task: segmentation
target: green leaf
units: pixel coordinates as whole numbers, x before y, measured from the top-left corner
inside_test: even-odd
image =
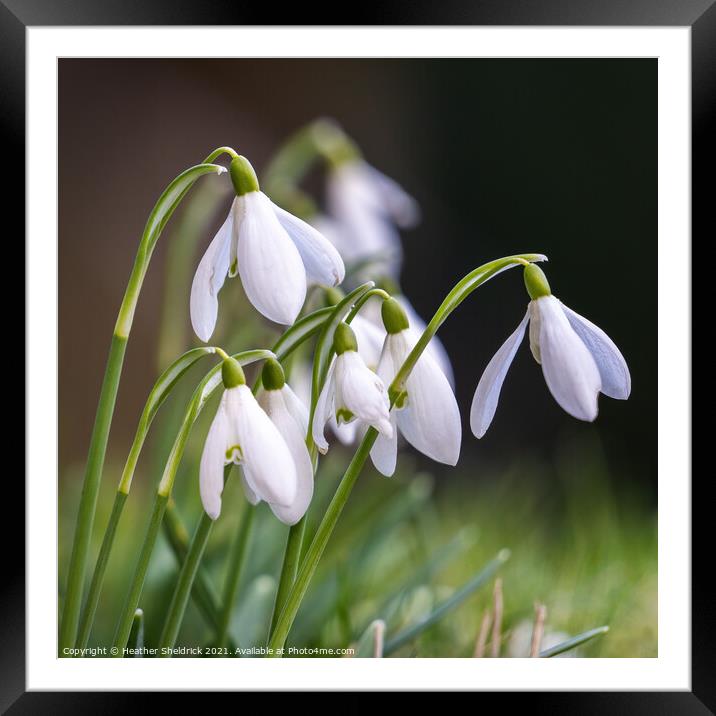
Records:
[[[135,611],[132,623],[129,639],[127,645],[129,649],[137,650],[141,653],[134,653],[132,658],[143,658],[141,651],[144,645],[144,614],[142,608],[137,608]]]
[[[199,360],[204,356],[214,354],[214,347],[204,347],[189,350],[172,363],[161,375],[156,382],[149,395],[139,421],[135,435],[122,475],[118,489],[120,493],[128,494],[130,489],[137,462],[151,424],[158,410],[180,378]]]
[[[581,645],[590,640],[598,636],[605,634],[609,631],[609,625],[604,625],[582,633],[553,647],[540,652],[539,657],[544,658],[550,658],[566,652]]]
[[[467,582],[449,598],[440,604],[429,614],[419,621],[403,630],[386,642],[384,653],[388,656],[415,638],[424,631],[438,622],[442,617],[465,601],[470,595],[485,584],[509,558],[510,554],[509,550],[503,548],[498,555],[471,579]]]

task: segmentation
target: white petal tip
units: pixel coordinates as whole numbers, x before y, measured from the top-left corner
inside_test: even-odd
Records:
[[[205,505],[205,511],[206,513],[213,521],[217,520],[220,515],[221,510],[220,506],[216,508],[208,509]]]
[[[227,172],[227,170],[225,167],[221,166],[217,166],[217,172],[216,170],[217,175],[220,175]]]

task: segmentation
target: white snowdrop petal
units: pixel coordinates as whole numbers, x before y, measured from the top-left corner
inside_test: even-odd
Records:
[[[327,374],[325,382],[317,401],[314,413],[312,427],[312,434],[313,440],[319,451],[324,455],[327,451],[329,446],[324,433],[326,424],[330,415],[334,414],[335,376],[335,367],[336,361],[334,360],[331,365]]]
[[[244,465],[241,470],[242,474],[241,475],[242,486],[247,500],[251,505],[256,505],[262,500],[252,487],[250,481],[250,474]]]
[[[221,506],[221,497],[224,485],[223,473],[226,461],[225,456],[229,438],[228,418],[224,408],[224,403],[223,399],[208,432],[201,457],[199,474],[200,480],[200,496],[205,511],[212,520],[216,520],[220,516]]]
[[[394,274],[398,271],[402,257],[402,249],[399,235],[392,222],[386,215],[384,205],[376,184],[368,174],[362,161],[345,163],[330,173],[327,184],[327,201],[329,210],[339,227],[340,249],[344,260],[350,263],[370,259],[390,274]]]
[[[389,417],[389,402],[386,389],[383,383],[377,375],[367,367],[357,352],[353,351],[347,351],[337,357],[335,362],[336,398],[336,410],[345,407],[357,418],[373,426],[380,432],[390,437],[393,433]]]
[[[392,436],[388,437],[382,434],[379,434],[370,452],[371,459],[376,469],[383,475],[390,478],[395,472],[397,461],[397,433],[395,417],[395,413],[391,411],[390,420],[392,427]]]
[[[306,273],[298,250],[286,231],[279,222],[269,199],[262,192],[251,192],[241,197],[244,201],[244,215],[238,230],[237,249],[238,269],[244,289],[249,300],[259,312],[274,322],[285,325],[293,323],[304,303],[306,292]]]
[[[329,420],[329,425],[332,432],[342,445],[347,446],[355,445],[362,427],[360,421],[356,420],[347,423],[345,422],[338,423],[334,415]]]
[[[285,383],[281,391],[286,408],[298,425],[305,438],[308,429],[309,411],[307,407],[287,383]]]
[[[258,404],[251,391],[245,384],[225,391],[230,394],[227,405],[229,420],[235,423],[241,452],[241,461],[250,476],[250,485],[257,495],[268,502],[286,506],[291,505],[296,496],[297,488],[297,480],[296,469],[290,451],[278,429]]]
[[[310,282],[333,286],[340,284],[345,276],[345,266],[339,253],[330,241],[312,226],[274,204],[272,204],[275,213],[279,221],[294,243],[299,252]]]
[[[420,221],[420,209],[418,203],[395,181],[370,165],[366,165],[368,173],[375,184],[377,190],[382,198],[385,209],[398,226],[408,228],[415,226]]]
[[[407,396],[405,408],[397,412],[398,427],[408,442],[416,449],[432,459],[448,465],[456,465],[459,458],[461,439],[461,422],[459,410],[453,391],[447,378],[430,354],[426,352],[420,357],[407,379],[405,385]],[[406,347],[412,350],[412,343]]]
[[[380,327],[360,315],[356,315],[351,323],[351,327],[355,333],[359,354],[367,366],[372,370],[376,369],[380,358],[383,345],[386,336],[386,332],[381,322]]]
[[[193,279],[190,297],[190,313],[192,326],[195,333],[202,341],[208,342],[212,335],[216,324],[218,309],[218,294],[224,283],[229,269],[229,260],[233,222],[232,211],[230,211],[225,221],[210,244],[200,262]]]
[[[516,329],[501,346],[486,367],[476,389],[471,406],[470,419],[471,430],[477,438],[482,438],[493,420],[503,382],[519,346],[522,341],[527,323],[529,319],[529,308],[524,317]]]
[[[600,374],[594,359],[584,343],[571,326],[558,300],[552,295],[539,298],[535,303],[540,313],[540,330],[539,343],[543,373],[548,387],[556,401],[567,413],[581,420],[592,421],[596,418],[598,411],[597,397],[601,387]]]
[[[588,348],[597,365],[602,383],[601,392],[610,397],[623,400],[629,397],[631,390],[631,381],[629,369],[623,356],[615,344],[603,330],[588,320],[560,302],[566,316],[571,326]]]
[[[313,468],[305,440],[305,432],[300,426],[286,405],[284,389],[271,391],[264,391],[261,395],[259,402],[284,439],[293,459],[296,470],[297,482],[296,496],[289,505],[282,505],[269,503],[274,514],[285,524],[292,525],[299,521],[307,511],[313,495]]]

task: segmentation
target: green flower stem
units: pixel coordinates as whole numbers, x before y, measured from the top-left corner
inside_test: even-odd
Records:
[[[173,362],[159,377],[149,395],[138,424],[134,439],[119,483],[111,515],[106,528],[93,574],[80,623],[77,645],[82,648],[87,645],[93,624],[102,588],[107,565],[113,546],[119,521],[129,492],[138,460],[152,421],[159,409],[181,377],[201,358],[208,355],[213,355],[216,350],[212,347],[203,347],[190,350]]]
[[[226,645],[229,639],[229,630],[232,610],[245,565],[252,534],[255,515],[256,511],[253,506],[247,504],[229,559],[229,564],[224,587],[221,607],[217,614],[217,646],[222,647]]]
[[[118,389],[127,341],[127,337],[114,334],[102,386],[91,439],[69,565],[64,605],[59,635],[60,654],[66,648],[75,646],[88,556],[108,437]]]
[[[366,433],[351,461],[321,522],[302,562],[294,584],[277,621],[269,642],[270,656],[280,656],[277,650],[283,647],[303,598],[339,517],[377,437],[377,431],[371,427]],[[502,270],[529,262],[545,260],[544,256],[537,254],[525,254],[507,257],[488,263],[469,273],[452,289],[430,322],[397,374],[389,389],[391,409],[400,393],[400,387],[408,376],[420,356],[445,320],[470,293]],[[348,298],[352,302],[361,297],[352,295],[336,306],[335,313],[342,315],[340,309]],[[331,326],[335,328],[332,319],[326,322],[322,338],[326,338]],[[314,381],[316,377],[316,367],[314,362]],[[316,352],[317,360],[319,356],[319,345]],[[367,285],[364,292],[373,286]]]
[[[138,608],[135,613],[128,643],[128,648],[135,650],[141,650],[144,646],[144,615],[142,609]],[[144,658],[140,651],[139,653],[131,654],[135,658]]]
[[[546,260],[542,254],[523,254],[506,257],[490,262],[479,267],[468,274],[451,290],[432,318],[411,352],[397,373],[390,387],[389,392],[392,402],[400,392],[406,379],[420,356],[446,319],[472,292],[491,278],[506,269],[532,262]]]
[[[195,583],[191,595],[206,621],[213,629],[215,633],[219,633],[219,615],[222,607],[219,598],[209,577],[204,570],[200,567],[197,573]],[[177,510],[173,499],[169,499],[162,526],[167,539],[179,565],[183,564],[186,558],[189,547],[189,536],[185,526]],[[236,645],[232,639],[228,638],[226,644],[232,652],[236,652]]]
[[[118,652],[111,655],[115,657],[124,657],[124,649],[127,645],[135,613],[144,583],[149,563],[167,504],[168,497],[157,493],[155,500],[148,528],[135,570],[134,574],[126,600],[122,616],[116,630],[113,646]]]
[[[159,642],[159,648],[170,648],[174,647],[198,569],[214,524],[213,520],[203,511],[185,560],[182,566]],[[224,471],[226,476],[233,465],[229,465]]]
[[[79,633],[77,639],[77,646],[84,649],[88,643],[98,604],[104,576],[116,533],[118,524],[127,498],[127,494],[119,491],[115,494],[115,499],[98,556],[79,628]]]
[[[305,515],[300,521],[290,527],[287,540],[281,572],[271,619],[269,635],[273,633],[279,616],[297,576],[306,528],[306,519]]]
[[[366,433],[351,461],[328,507],[302,562],[292,588],[278,618],[269,642],[270,656],[281,656],[276,651],[283,647],[298,610],[330,537],[358,477],[367,459],[378,434],[372,426]]]
[[[211,396],[221,383],[221,363],[210,370],[198,385],[187,407],[182,423],[171,450],[161,479],[158,487],[153,514],[145,539],[115,635],[114,645],[120,652],[114,656],[121,656],[128,637],[132,619],[142,590],[150,557],[155,545],[159,529],[191,429],[196,419],[205,406]],[[253,350],[236,354],[232,356],[243,365],[270,357],[275,357],[271,351],[261,350]]]
[[[345,319],[346,323],[351,323],[362,307],[368,300],[374,297],[378,297],[384,300],[390,299],[391,295],[381,288],[371,288],[371,289],[362,294],[355,302],[352,308]]]
[[[317,453],[312,434],[313,417],[322,385],[325,380],[333,351],[333,333],[348,310],[355,307],[366,292],[375,291],[373,282],[367,282],[357,288],[342,299],[335,306],[328,309],[328,317],[324,320],[316,345],[312,376],[312,391],[306,442],[315,471],[317,464]],[[305,517],[290,528],[287,540],[271,622],[271,634],[274,629],[285,602],[297,576],[305,534],[306,522]]]
[[[203,163],[185,171],[172,181],[160,197],[150,214],[144,230],[116,322],[92,433],[68,571],[65,599],[59,634],[60,654],[65,647],[73,647],[76,641],[91,537],[110,427],[113,415],[125,352],[139,295],[154,247],[165,225],[181,199],[200,176],[209,173],[220,173],[226,169],[210,163]]]

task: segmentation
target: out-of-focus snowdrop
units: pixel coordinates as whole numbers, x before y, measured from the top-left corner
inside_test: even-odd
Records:
[[[335,330],[333,344],[336,355],[331,364],[316,405],[312,428],[313,439],[320,452],[325,453],[329,448],[324,434],[325,426],[331,417],[335,417],[338,424],[358,421],[362,424],[374,427],[380,434],[390,438],[394,433],[389,414],[389,402],[385,386],[377,374],[368,368],[359,353],[355,333],[347,324],[340,322]]]
[[[376,468],[384,475],[391,476],[395,470],[397,458],[397,439],[398,429],[410,444],[423,454],[441,463],[455,465],[459,457],[461,441],[461,423],[459,409],[449,381],[430,353],[426,351],[419,358],[407,378],[390,416],[393,427],[392,435],[386,434],[379,435],[371,451],[371,458]],[[382,302],[382,317],[387,333],[378,366],[378,375],[387,386],[391,383],[417,341],[410,331],[406,313],[396,299],[390,298]]]
[[[369,262],[371,275],[386,274],[397,277],[402,261],[402,248],[398,228],[411,228],[418,223],[420,216],[418,204],[399,184],[366,162],[355,145],[334,122],[323,121],[315,125],[314,133],[317,144],[330,163],[326,189],[327,204],[332,224],[329,236],[347,263],[354,264]]]
[[[308,424],[308,409],[286,382],[283,369],[277,361],[270,359],[265,364],[262,374],[262,389],[257,401],[277,428],[289,449],[296,469],[297,485],[296,496],[288,506],[269,502],[270,508],[279,519],[286,524],[293,525],[301,519],[309,507],[313,494],[313,467],[306,444],[306,439]],[[244,476],[243,483],[247,498],[253,504],[257,504],[261,499]]]
[[[204,509],[211,519],[215,520],[219,517],[221,509],[221,497],[224,485],[224,467],[232,462],[241,466],[244,480],[252,495],[276,507],[289,510],[296,500],[298,489],[298,476],[292,452],[278,428],[258,403],[246,384],[243,370],[237,361],[225,354],[222,369],[222,378],[225,389],[215,417],[208,432],[200,462],[200,494]]]
[[[190,308],[192,325],[197,336],[207,342],[214,331],[218,310],[218,295],[227,277],[239,275],[247,298],[257,310],[272,321],[286,325],[294,322],[305,300],[307,283],[312,282],[332,286],[339,284],[346,275],[343,260],[333,244],[312,226],[277,206],[261,191],[254,170],[244,157],[236,157],[231,162],[230,173],[236,194],[227,218],[212,241],[198,266],[191,289]]]
[[[581,420],[594,421],[598,412],[597,398],[600,392],[612,398],[628,399],[631,388],[631,378],[625,359],[611,339],[598,327],[566,306],[552,294],[544,272],[534,264],[528,264],[524,271],[526,286],[531,299],[524,317],[515,331],[499,349],[486,368],[478,385],[473,399],[470,418],[472,431],[479,438],[484,435],[493,418],[504,379],[529,324],[530,347],[535,360],[541,364],[546,383],[555,400],[567,413]]]

